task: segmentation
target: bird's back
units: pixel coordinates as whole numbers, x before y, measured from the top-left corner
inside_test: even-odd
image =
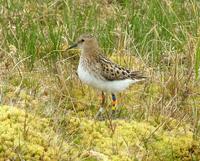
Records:
[[[146,77],[142,75],[139,71],[132,71],[128,69],[126,69],[122,67],[115,63],[114,63],[102,55],[99,55],[99,62],[101,65],[102,71],[101,69],[101,74],[105,79],[110,81],[117,80],[123,80],[127,79],[138,80],[145,79]]]

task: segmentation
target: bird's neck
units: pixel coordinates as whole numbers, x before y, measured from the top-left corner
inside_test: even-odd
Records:
[[[85,48],[83,49],[82,49],[81,53],[81,57],[83,58],[90,59],[88,60],[96,59],[98,56],[100,51],[99,48]]]

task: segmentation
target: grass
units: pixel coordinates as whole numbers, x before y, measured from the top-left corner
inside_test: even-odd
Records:
[[[77,142],[79,135],[75,134],[80,128],[74,129],[69,126],[67,118],[74,117],[79,120],[92,120],[98,108],[99,104],[96,91],[82,84],[75,74],[78,62],[78,51],[74,50],[68,52],[64,51],[69,45],[73,43],[80,34],[89,32],[95,34],[104,53],[113,60],[123,66],[144,71],[150,77],[146,83],[137,85],[119,95],[119,106],[124,109],[120,120],[144,122],[148,123],[155,127],[157,133],[161,128],[167,136],[171,129],[175,133],[176,129],[187,126],[189,126],[193,136],[194,141],[199,141],[200,131],[199,119],[200,111],[200,87],[199,83],[200,61],[200,45],[199,41],[200,21],[200,3],[196,0],[183,1],[179,0],[145,0],[141,2],[129,0],[118,0],[90,1],[80,0],[76,1],[70,0],[58,1],[29,1],[5,0],[0,2],[0,10],[1,14],[0,21],[0,73],[1,77],[0,94],[0,103],[3,104],[17,106],[39,117],[44,117],[50,120],[54,129],[58,135],[61,135],[63,140],[69,144],[74,144],[79,147],[76,151],[80,151],[84,149],[84,140],[81,142]],[[142,159],[151,160],[154,154],[157,160],[162,159],[162,150],[158,151],[157,146],[153,143],[140,139],[140,144],[142,144]],[[167,147],[168,151],[169,159],[175,160],[173,153],[174,151],[182,160],[184,156],[172,148]],[[113,135],[117,135],[113,126],[113,119],[105,123],[106,127],[101,128],[110,128]],[[193,160],[199,157],[199,153],[195,152],[192,156]],[[169,125],[170,120],[175,120],[174,125]],[[127,155],[128,160],[133,160],[133,156]],[[165,144],[166,140],[162,137],[163,142],[158,144]],[[88,133],[82,138],[87,138]],[[112,139],[112,135],[106,139]],[[109,106],[110,98],[109,99],[107,105]],[[87,148],[90,148],[88,141]],[[148,157],[148,150],[151,155]],[[117,122],[116,126],[121,123]]]

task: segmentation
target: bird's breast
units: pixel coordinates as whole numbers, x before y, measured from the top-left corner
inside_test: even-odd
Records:
[[[125,89],[131,84],[135,83],[134,80],[129,79],[123,80],[118,80],[110,81],[101,79],[98,77],[96,77],[96,73],[89,70],[85,65],[86,64],[82,64],[82,62],[80,62],[78,68],[77,72],[79,77],[82,82],[88,84],[88,85],[101,90],[104,91],[109,92],[116,93]]]
[[[97,79],[93,73],[93,72],[88,65],[89,65],[88,62],[84,61],[85,60],[80,60],[80,63],[79,63],[77,72],[79,77],[81,81],[87,84],[94,86],[96,81],[97,81]]]

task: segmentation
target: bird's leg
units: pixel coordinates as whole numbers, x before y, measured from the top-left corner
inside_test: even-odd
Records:
[[[115,95],[115,94],[112,93],[112,109],[111,114],[113,118],[119,117],[117,115],[121,114],[120,113],[116,107],[117,103],[117,99]]]
[[[105,109],[104,105],[105,107],[105,95],[103,91],[102,90],[101,97],[101,105],[96,115],[96,118],[98,118],[101,117],[105,110],[104,107]],[[100,119],[101,119],[102,118],[100,118]]]
[[[101,105],[104,109],[105,101],[105,95],[103,91],[102,90],[101,98],[102,100]]]
[[[115,94],[112,93],[112,111],[115,111],[116,109],[117,100]]]

